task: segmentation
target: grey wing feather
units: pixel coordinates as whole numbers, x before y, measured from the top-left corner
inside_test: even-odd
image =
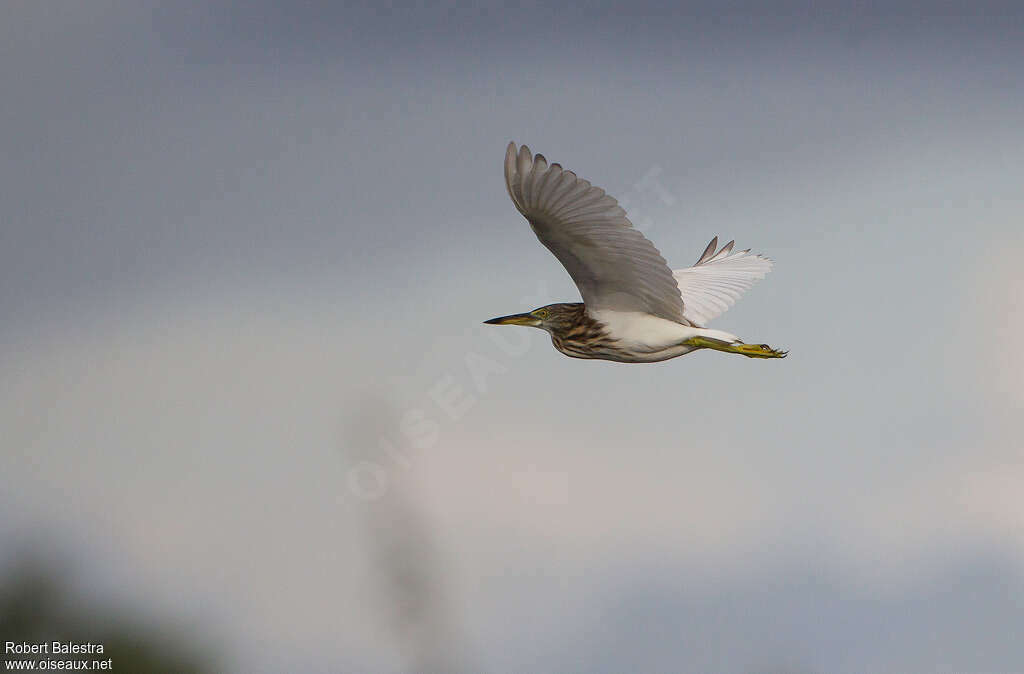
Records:
[[[548,164],[543,155],[533,156],[525,145],[518,149],[510,142],[506,153],[505,175],[508,192],[516,207],[527,219],[538,238],[564,266],[579,289],[587,308],[645,312],[676,322],[688,324],[683,312],[683,302],[675,277],[656,247],[634,227],[614,198],[557,164]]]

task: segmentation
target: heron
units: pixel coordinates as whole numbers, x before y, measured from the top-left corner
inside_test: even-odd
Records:
[[[527,220],[536,236],[558,259],[578,287],[583,303],[554,303],[527,312],[490,319],[487,324],[529,326],[547,331],[556,350],[573,358],[606,360],[627,363],[662,362],[703,348],[755,358],[784,358],[789,353],[763,344],[748,344],[729,332],[704,327],[727,309],[747,290],[770,271],[773,260],[749,250],[734,252],[734,240],[719,248],[715,235],[693,266],[672,271],[653,243],[634,227],[617,201],[599,188],[556,163],[549,164],[542,154],[533,155],[528,147],[509,142],[504,163],[505,185],[516,208]]]

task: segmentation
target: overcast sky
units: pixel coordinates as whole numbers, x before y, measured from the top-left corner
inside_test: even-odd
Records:
[[[516,5],[433,9],[265,0],[256,2],[6,3],[0,15],[0,560],[8,563],[36,546],[76,561],[80,586],[176,619],[211,639],[236,671],[400,671],[425,664],[479,671],[1013,671],[1024,659],[1024,476],[1019,411],[1024,405],[1024,227],[1024,13],[1016,4],[907,3],[737,3]],[[712,326],[792,351],[785,361],[756,361],[706,351],[653,366],[568,360],[538,331],[480,325],[484,319],[579,297],[576,288],[508,201],[501,172],[507,141],[523,142],[615,195],[675,268],[691,264],[714,234],[773,257],[777,268]]]

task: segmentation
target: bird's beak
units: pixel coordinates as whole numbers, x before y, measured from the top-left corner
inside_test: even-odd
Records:
[[[528,313],[522,313],[495,318],[485,321],[486,324],[505,325],[515,325],[535,327],[540,325],[542,321]]]

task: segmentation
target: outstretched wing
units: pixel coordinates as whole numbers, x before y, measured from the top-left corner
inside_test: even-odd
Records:
[[[738,298],[771,270],[773,263],[770,259],[746,250],[732,254],[734,240],[716,251],[718,240],[716,235],[693,267],[673,271],[684,305],[684,315],[688,322],[699,327],[703,326],[733,305]]]
[[[510,142],[506,153],[505,175],[508,192],[516,207],[527,219],[536,235],[564,266],[576,284],[588,309],[607,309],[619,311],[641,311],[686,325],[682,299],[673,273],[653,244],[634,228],[614,198],[557,164],[549,164],[541,154],[533,156],[526,145],[518,149]]]

